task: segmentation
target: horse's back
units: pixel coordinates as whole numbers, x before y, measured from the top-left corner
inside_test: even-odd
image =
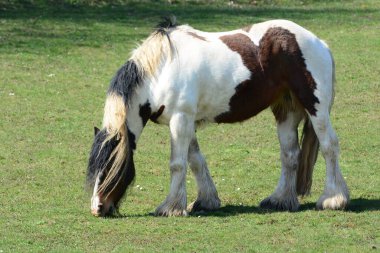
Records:
[[[314,95],[315,89],[324,90],[331,94],[332,86],[332,57],[326,44],[306,29],[290,21],[284,20],[273,20],[256,24],[250,27],[234,31],[218,33],[209,33],[196,30],[186,26],[177,30],[171,34],[171,39],[176,49],[176,57],[165,65],[160,76],[159,84],[154,92],[157,107],[161,106],[159,101],[165,101],[167,110],[163,113],[162,122],[168,122],[175,111],[185,111],[190,114],[194,114],[195,120],[201,120],[221,122],[237,122],[250,118],[274,103],[286,89],[297,92],[296,96],[312,114],[314,105],[318,100]]]
[[[228,33],[205,33],[197,32],[197,35],[190,34],[186,31],[180,30],[171,34],[171,40],[175,47],[175,58],[167,62],[158,77],[159,79],[153,91],[157,106],[159,106],[159,101],[165,101],[167,108],[164,113],[160,118],[160,122],[167,123],[172,114],[176,113],[176,110],[184,111],[195,115],[195,120],[214,121],[215,116],[225,111],[229,110],[229,101],[235,92],[236,85],[250,78],[251,73],[242,63],[240,55],[230,50],[227,45],[222,42],[218,37]]]

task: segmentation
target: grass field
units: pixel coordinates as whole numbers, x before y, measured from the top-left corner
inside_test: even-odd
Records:
[[[74,4],[81,1],[60,1],[60,5],[50,7],[38,1],[34,3],[0,0],[0,252],[136,252],[377,252],[380,248],[380,25],[380,2],[376,0],[328,1],[257,1],[258,5],[250,5],[248,1],[236,1],[231,5],[218,0],[203,4],[198,1],[170,4],[166,1],[131,2],[123,5],[93,4]],[[290,19],[311,30],[329,44],[335,57],[337,68],[336,98],[332,113],[333,124],[340,138],[341,150],[341,167],[351,192],[352,201],[347,211],[317,211],[313,208],[324,187],[324,161],[320,155],[315,169],[312,195],[301,200],[301,210],[295,213],[263,211],[258,206],[259,202],[273,191],[280,174],[279,145],[277,139],[274,119],[269,110],[242,124],[230,125],[210,125],[198,132],[198,139],[206,157],[222,201],[222,208],[214,212],[179,218],[158,218],[149,215],[167,194],[169,186],[169,135],[167,127],[148,123],[139,142],[135,159],[137,174],[136,182],[120,210],[124,217],[108,219],[91,217],[89,207],[90,196],[84,191],[85,170],[93,135],[93,126],[101,124],[103,104],[108,83],[117,69],[124,63],[137,43],[148,35],[161,16],[169,13],[176,14],[180,23],[188,23],[199,29],[211,31],[234,29],[251,23],[278,18]],[[196,196],[196,187],[192,174],[187,175],[188,201],[193,201]]]

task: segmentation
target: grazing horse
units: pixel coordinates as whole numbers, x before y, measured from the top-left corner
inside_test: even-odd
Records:
[[[95,137],[89,160],[87,180],[93,191],[91,202],[91,213],[96,216],[111,215],[118,211],[121,199],[135,178],[133,155],[140,135],[148,120],[169,126],[171,137],[170,171],[171,175],[170,192],[154,213],[159,216],[186,216],[188,211],[213,210],[221,206],[220,200],[203,155],[200,150],[195,133],[198,125],[204,122],[227,123],[241,122],[254,116],[270,106],[276,120],[278,137],[280,143],[282,168],[279,182],[273,194],[261,202],[260,207],[269,209],[294,211],[299,208],[298,195],[310,194],[313,168],[320,148],[326,163],[326,179],[324,191],[317,203],[318,209],[344,209],[349,201],[349,192],[340,170],[338,160],[339,146],[337,137],[332,127],[329,116],[334,96],[335,69],[332,55],[326,44],[309,31],[292,22],[284,20],[275,20],[256,24],[234,31],[211,33],[197,30],[187,25],[176,25],[174,18],[168,18],[158,25],[153,33],[133,52],[131,57],[117,72],[111,82],[106,98],[102,130],[95,129]],[[194,175],[199,189],[196,201],[187,207],[186,173],[188,163]],[[303,135],[299,142],[297,128],[304,119]]]

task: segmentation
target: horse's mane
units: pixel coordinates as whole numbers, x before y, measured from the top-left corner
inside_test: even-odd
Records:
[[[169,17],[164,17],[162,21],[156,26],[154,31],[147,39],[142,42],[142,44],[133,51],[131,58],[137,65],[139,69],[143,75],[149,77],[153,77],[155,72],[160,65],[162,60],[167,57],[171,57],[172,48],[172,44],[170,38],[170,32],[174,30],[178,25],[175,16],[171,16]]]
[[[171,56],[171,50],[172,46],[169,33],[177,27],[176,18],[173,16],[164,18],[156,27],[154,31],[138,48],[134,50],[131,57],[118,71],[112,80],[108,91],[107,98],[104,110],[103,127],[108,132],[106,136],[99,146],[99,152],[112,141],[116,143],[114,148],[105,154],[109,155],[108,162],[99,167],[103,167],[112,161],[112,164],[106,177],[103,182],[99,187],[98,192],[106,192],[107,196],[123,178],[126,172],[122,166],[128,166],[128,154],[130,151],[126,121],[128,109],[128,104],[133,96],[136,88],[141,85],[145,77],[150,78],[154,76],[154,74],[164,58]],[[126,168],[131,170],[130,181],[132,181],[134,176],[134,168]]]

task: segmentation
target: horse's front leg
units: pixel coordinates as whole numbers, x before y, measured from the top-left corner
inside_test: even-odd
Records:
[[[187,215],[186,208],[187,203],[186,182],[186,178],[187,158],[190,141],[194,135],[194,117],[184,113],[179,113],[174,115],[173,115],[170,121],[171,143],[171,153],[170,166],[171,178],[170,191],[164,202],[156,209],[155,214],[159,216],[183,216]]]
[[[209,172],[206,161],[200,150],[196,137],[194,136],[190,144],[188,156],[189,165],[196,179],[198,187],[198,195],[196,200],[188,206],[188,210],[193,212],[197,211],[206,210],[214,210],[220,208],[221,203],[214,183]]]

